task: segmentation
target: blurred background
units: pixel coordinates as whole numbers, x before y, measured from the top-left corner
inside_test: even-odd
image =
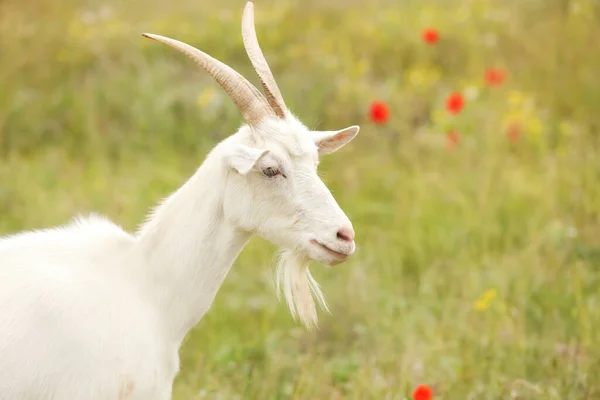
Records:
[[[272,284],[273,245],[254,238],[232,269],[211,310],[188,337],[181,351],[182,368],[175,387],[174,399],[406,399],[418,384],[429,385],[439,399],[600,399],[600,303],[600,160],[598,156],[600,133],[600,4],[594,0],[255,0],[258,37],[290,109],[312,129],[338,129],[358,123],[362,131],[348,147],[322,160],[321,175],[355,225],[359,250],[351,260],[334,268],[313,267],[333,314],[320,313],[320,329],[309,333],[293,321],[284,305],[278,303]],[[240,23],[245,0],[173,1],[0,0],[0,234],[61,224],[77,214],[98,211],[133,232],[151,207],[187,180],[216,143],[236,131],[242,121],[237,109],[216,83],[181,54],[162,44],[140,37],[146,31],[184,40],[228,64],[259,85],[242,45]]]

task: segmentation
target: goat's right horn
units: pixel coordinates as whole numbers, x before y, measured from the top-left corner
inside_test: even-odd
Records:
[[[256,125],[264,118],[268,116],[276,116],[274,112],[263,95],[245,78],[233,69],[220,61],[197,49],[185,43],[166,37],[154,34],[144,33],[142,36],[164,43],[178,50],[186,55],[194,61],[213,77],[225,91],[233,101],[249,125]]]
[[[265,57],[260,47],[256,33],[254,19],[254,6],[252,1],[248,1],[243,12],[242,23],[242,34],[244,46],[252,64],[258,75],[267,96],[267,100],[279,118],[285,118],[285,111],[287,108],[280,91]]]

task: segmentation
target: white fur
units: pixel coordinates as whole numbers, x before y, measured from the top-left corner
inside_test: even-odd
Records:
[[[280,300],[284,298],[294,318],[298,318],[306,327],[316,327],[318,320],[315,304],[313,296],[324,310],[329,311],[327,304],[319,285],[314,279],[311,274],[308,267],[309,260],[305,257],[300,256],[289,250],[284,250],[280,256],[276,272],[276,284],[278,296]]]
[[[308,259],[331,265],[344,261],[310,240],[315,240],[349,256],[355,250],[354,242],[337,238],[338,229],[352,230],[351,224],[317,174],[318,155],[332,152],[351,140],[359,130],[357,126],[334,132],[311,132],[289,114],[286,120],[267,119],[257,128],[244,127],[215,147],[195,174],[180,188],[161,203],[133,236],[102,217],[79,218],[62,227],[23,233],[0,239],[0,400],[107,400],[170,400],[172,384],[179,368],[178,350],[184,337],[209,309],[232,264],[254,233],[286,249],[279,271],[280,285],[293,314],[309,327],[317,323],[316,312],[311,291],[326,308],[322,293],[308,271]],[[268,167],[277,168],[284,174],[269,178],[262,173]]]

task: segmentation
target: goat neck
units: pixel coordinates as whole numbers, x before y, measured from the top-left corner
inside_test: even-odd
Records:
[[[227,171],[213,152],[189,180],[155,209],[147,221],[138,232],[139,248],[146,260],[148,270],[141,271],[146,288],[166,322],[167,330],[179,344],[187,333],[203,316],[208,310],[233,263],[250,238],[252,234],[237,229],[225,220],[223,213],[223,199]]]

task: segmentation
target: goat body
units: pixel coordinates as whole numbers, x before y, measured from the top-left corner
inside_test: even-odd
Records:
[[[148,302],[133,280],[133,274],[124,273],[129,265],[143,265],[143,256],[136,251],[136,239],[108,221],[95,217],[80,219],[64,227],[18,235],[0,241],[0,400],[33,399],[169,399],[171,384],[178,368],[177,345],[167,340],[155,308]]]

